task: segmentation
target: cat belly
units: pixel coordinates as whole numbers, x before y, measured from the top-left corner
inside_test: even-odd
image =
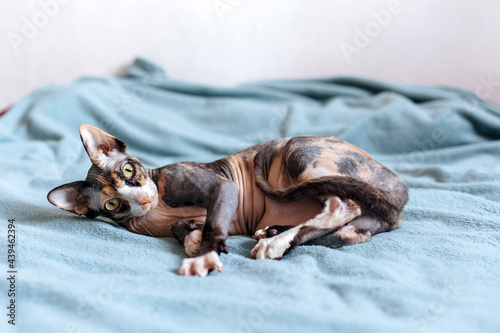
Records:
[[[229,230],[229,235],[253,235],[256,230],[262,229],[267,226],[280,225],[297,225],[306,221],[314,217],[321,212],[322,208],[320,203],[316,200],[311,198],[304,199],[296,202],[286,203],[280,203],[268,198],[265,198],[265,204],[260,208],[258,204],[253,206],[253,212],[261,212],[261,218],[256,220],[252,223],[248,223],[252,218],[242,215],[237,215],[233,221]]]
[[[268,226],[279,225],[297,225],[306,221],[314,217],[320,213],[322,209],[321,205],[318,200],[311,198],[304,199],[299,201],[286,203],[280,203],[266,197],[266,206],[264,215],[252,232],[253,233],[257,230],[262,229]]]
[[[255,231],[273,225],[297,225],[306,221],[314,217],[321,212],[322,208],[318,200],[313,198],[308,198],[294,202],[282,203],[273,200],[265,196],[255,183],[254,156],[250,150],[239,154],[228,157],[228,161],[234,171],[235,180],[239,185],[239,201],[236,215],[229,230],[229,235],[253,235]],[[274,188],[283,189],[297,184],[297,180],[290,176],[286,168],[284,167],[281,149],[286,141],[278,143],[277,154],[269,169],[268,178],[270,183]]]

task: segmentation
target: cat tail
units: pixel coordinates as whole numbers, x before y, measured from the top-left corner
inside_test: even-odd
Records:
[[[399,225],[402,219],[402,210],[408,200],[408,190],[405,184],[401,180],[401,185],[393,191],[386,191],[375,187],[367,182],[354,178],[343,175],[324,176],[302,182],[294,186],[284,189],[276,189],[270,185],[265,176],[256,172],[256,184],[263,193],[270,198],[279,202],[294,202],[309,197],[313,197],[330,196],[334,195],[344,199],[351,199],[378,216],[382,220],[392,225],[393,224]]]

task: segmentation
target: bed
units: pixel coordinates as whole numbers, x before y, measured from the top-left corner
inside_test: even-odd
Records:
[[[4,266],[3,274],[15,274],[15,326],[8,324],[9,316],[2,315],[2,327],[13,332],[409,332],[499,332],[500,323],[500,108],[482,101],[469,92],[450,88],[399,84],[349,77],[314,80],[265,81],[223,88],[179,81],[169,77],[162,68],[145,59],[138,59],[119,77],[84,77],[68,85],[49,85],[32,92],[0,117],[0,214],[3,264],[7,263],[9,223],[16,228],[14,267]],[[405,209],[405,221],[400,229],[378,235],[367,243],[335,249],[315,246],[299,246],[279,261],[250,259],[250,251],[256,242],[249,236],[233,236],[228,239],[229,255],[222,254],[223,273],[213,272],[206,278],[178,276],[177,270],[186,254],[176,239],[143,237],[112,224],[71,215],[52,206],[45,197],[52,188],[67,182],[83,179],[91,164],[77,134],[81,123],[93,124],[127,143],[129,151],[150,168],[185,160],[208,162],[257,143],[282,137],[309,134],[337,136],[362,148],[403,177],[410,189],[410,199]],[[3,313],[11,297],[5,297],[11,282],[2,277],[0,284]]]

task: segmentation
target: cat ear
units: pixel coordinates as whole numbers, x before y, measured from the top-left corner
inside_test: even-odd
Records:
[[[57,207],[70,212],[80,215],[89,215],[90,211],[88,203],[88,196],[84,194],[85,189],[89,185],[84,181],[77,181],[71,183],[65,184],[58,187],[49,192],[47,198],[51,203]]]
[[[102,169],[106,164],[110,156],[110,152],[117,152],[124,153],[126,150],[126,144],[105,132],[93,126],[85,124],[80,125],[80,135],[83,143],[88,155],[92,162]]]

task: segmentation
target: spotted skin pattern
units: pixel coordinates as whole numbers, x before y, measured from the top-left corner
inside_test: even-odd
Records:
[[[182,262],[179,274],[205,276],[212,270],[222,271],[222,264],[219,257],[222,252],[227,253],[226,238],[230,235],[254,235],[258,241],[250,254],[257,259],[279,259],[294,247],[301,244],[337,247],[369,241],[373,235],[398,228],[403,221],[403,209],[408,199],[408,190],[403,180],[386,167],[372,159],[366,152],[338,138],[318,136],[304,136],[280,139],[256,145],[211,163],[180,162],[153,169],[146,168],[127,151],[125,143],[93,126],[80,125],[80,137],[93,164],[85,180],[62,185],[49,192],[48,200],[57,207],[73,213],[116,223],[135,233],[156,237],[174,237],[183,244],[189,257]]]

